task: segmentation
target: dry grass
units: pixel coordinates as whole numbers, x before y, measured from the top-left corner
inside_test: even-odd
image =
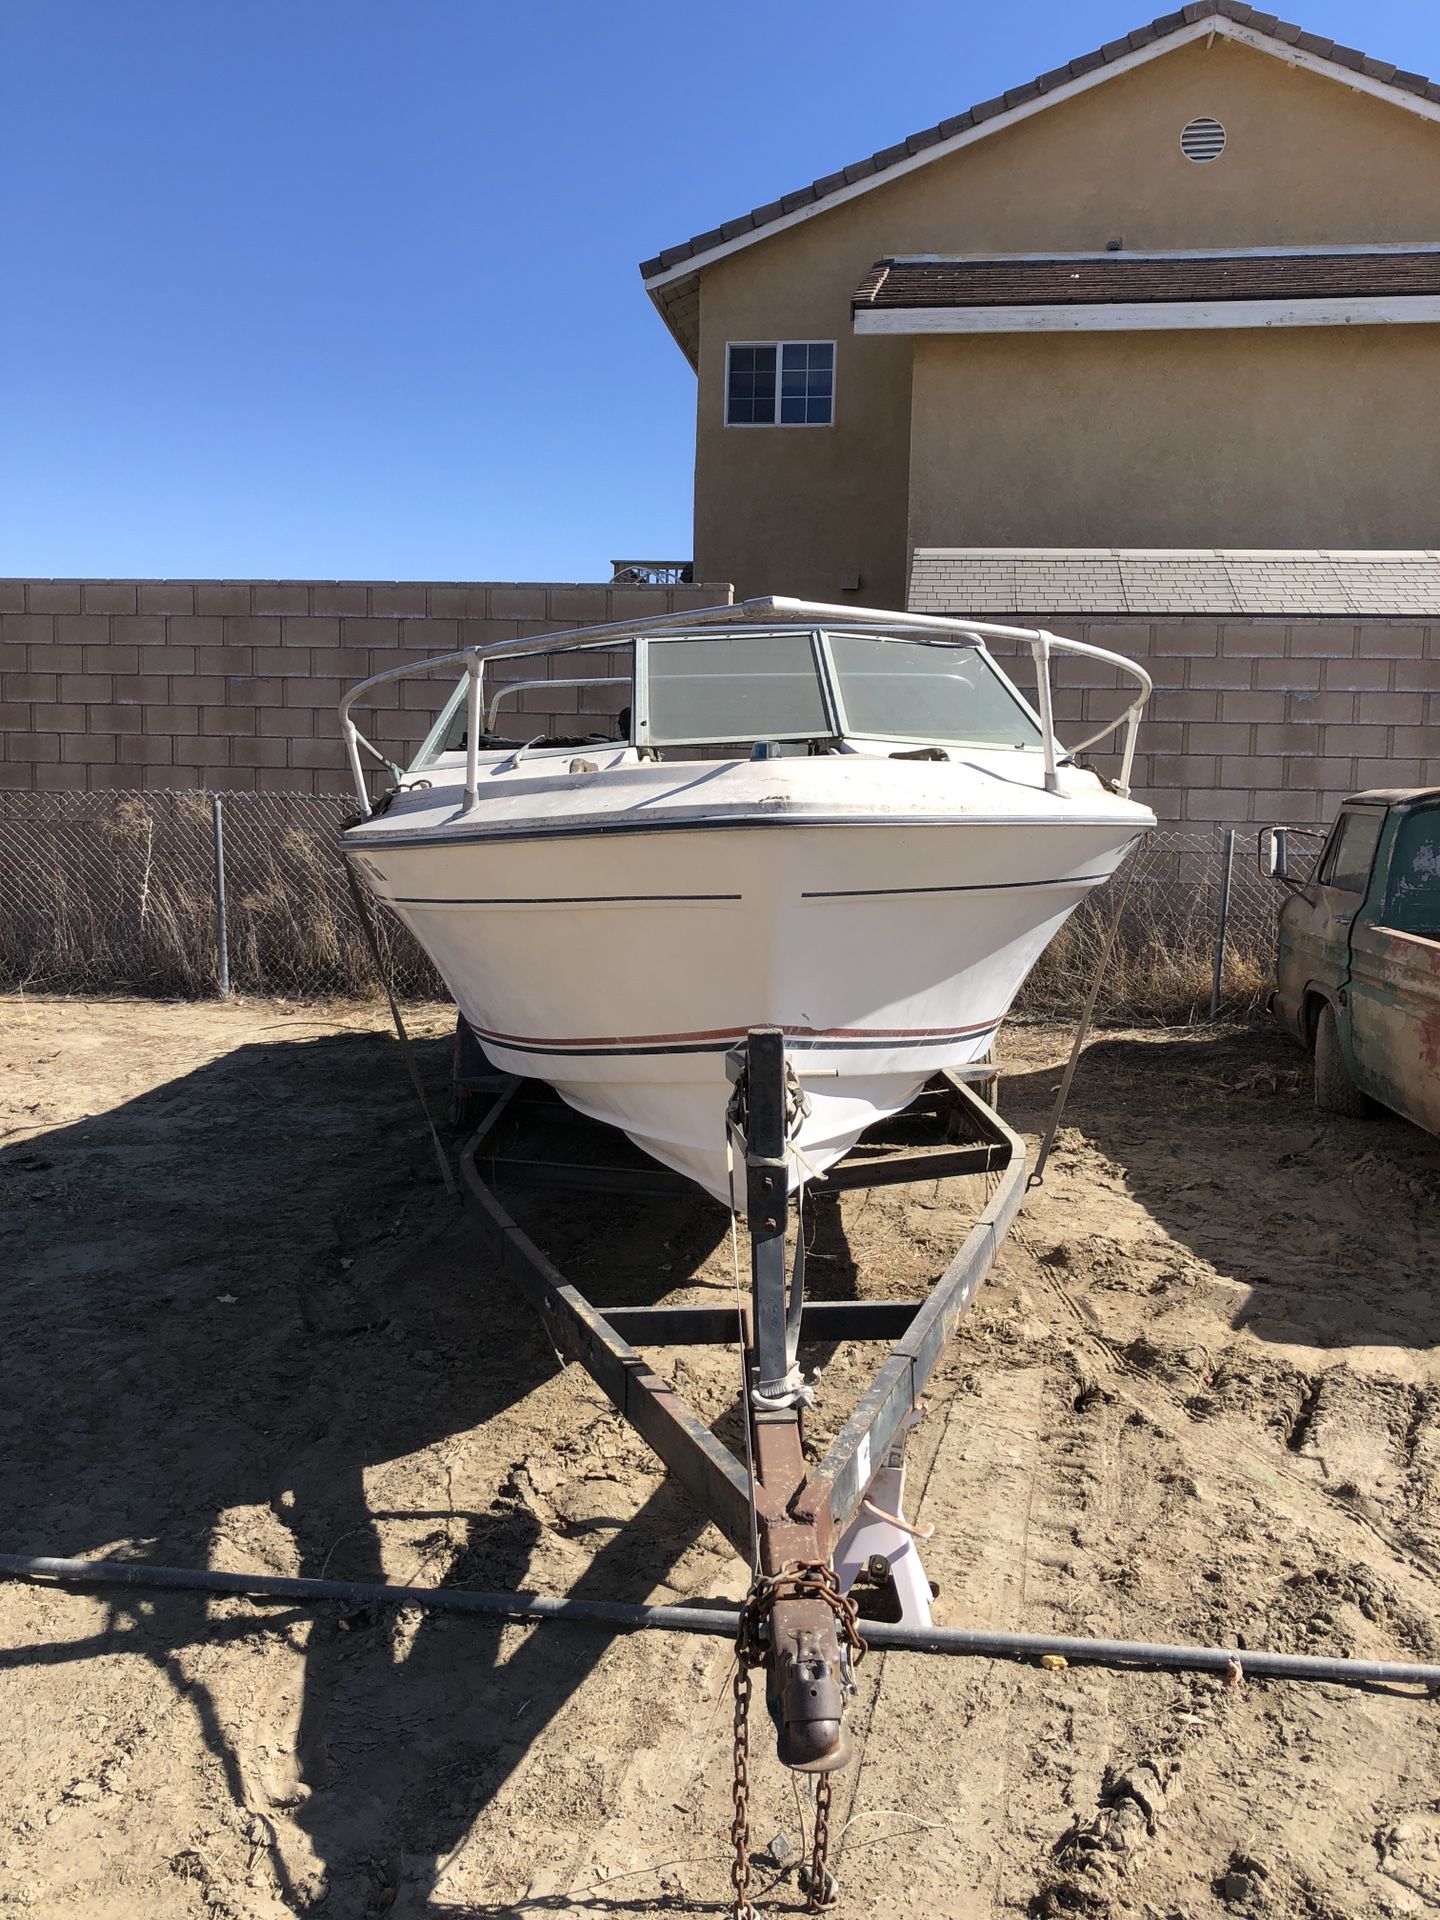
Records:
[[[1185,1025],[1208,1018],[1212,993],[1216,908],[1211,887],[1194,888],[1178,880],[1147,883],[1137,879],[1131,888],[1097,1002],[1097,1018],[1129,1024]],[[1108,890],[1083,902],[1051,944],[1023,987],[1015,1010],[1034,1016],[1068,1018],[1078,1014],[1095,975],[1114,904]],[[1233,1019],[1257,1014],[1273,977],[1274,934],[1267,900],[1261,909],[1231,913],[1222,978],[1222,1010]]]
[[[0,853],[0,984],[53,991],[111,989],[191,996],[212,994],[218,985],[211,803],[204,793],[76,796],[98,803],[60,813],[38,809],[24,821],[8,820]],[[308,801],[262,806],[232,802],[226,812],[227,922],[231,985],[238,991],[367,997],[377,991],[373,965],[355,917],[333,836],[339,810],[332,803]],[[406,993],[429,998],[445,992],[432,967],[404,931],[390,921],[379,929],[393,976]]]
[[[126,796],[99,807],[82,809],[83,818],[35,816],[13,824],[6,850],[0,941],[0,978],[11,984],[53,988],[126,984],[158,991],[204,991],[215,986],[214,907],[208,892],[191,877],[198,869],[209,832],[209,809],[202,796],[168,796],[166,806],[149,797]]]
[[[205,793],[8,797],[0,819],[0,984],[58,991],[112,989],[203,997],[217,990],[211,800]],[[366,998],[377,992],[374,970],[348,894],[336,841],[341,803],[304,797],[232,795],[224,806],[231,985],[238,991]],[[1141,849],[1098,1007],[1100,1018],[1182,1025],[1209,1015],[1217,866],[1213,849],[1158,834]],[[1023,1015],[1066,1017],[1077,1013],[1093,976],[1112,905],[1109,889],[1083,904],[1043,956],[1016,1004]],[[1223,988],[1225,1012],[1241,1018],[1257,1009],[1269,979],[1273,955],[1273,897],[1249,868],[1239,864]],[[392,980],[407,998],[444,998],[445,989],[425,955],[398,924],[382,917],[380,931]]]

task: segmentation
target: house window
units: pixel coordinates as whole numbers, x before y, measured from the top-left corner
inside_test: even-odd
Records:
[[[824,426],[832,424],[834,389],[834,342],[731,343],[727,349],[726,424],[733,426]]]

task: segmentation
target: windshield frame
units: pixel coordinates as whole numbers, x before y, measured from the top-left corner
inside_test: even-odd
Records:
[[[744,740],[806,741],[836,745],[845,741],[873,740],[915,746],[936,746],[955,751],[1043,753],[1044,731],[1042,719],[977,635],[941,636],[898,630],[887,632],[868,625],[809,624],[747,629],[746,638],[780,637],[808,633],[826,721],[824,728],[780,729],[739,737],[733,731],[677,734],[657,731],[652,717],[648,666],[650,649],[679,641],[721,644],[735,636],[720,631],[637,636],[633,736],[635,745],[660,748],[736,744]],[[993,741],[942,740],[931,734],[876,731],[851,724],[845,704],[842,675],[831,646],[831,636],[863,639],[879,646],[920,646],[976,653],[1023,719],[1034,739],[1004,745]]]
[[[670,747],[736,744],[763,740],[838,742],[844,737],[834,696],[833,676],[820,629],[808,624],[747,628],[743,634],[701,631],[637,637],[636,650],[632,737],[636,746]],[[652,722],[649,659],[651,648],[674,643],[701,643],[721,645],[738,637],[746,640],[801,636],[808,635],[812,665],[820,694],[824,725],[799,729],[778,729],[747,735],[737,734],[734,730],[694,734],[656,733]]]
[[[684,734],[657,731],[651,718],[649,661],[651,649],[677,642],[721,644],[735,637],[734,631],[697,629],[633,635],[631,745],[645,749],[751,744],[758,741],[805,742],[837,748],[844,742],[873,741],[911,747],[933,746],[948,752],[1043,752],[1044,731],[1042,718],[977,634],[936,635],[906,629],[899,623],[889,629],[863,624],[778,622],[744,629],[745,639],[807,636],[825,721],[819,728],[776,729],[739,736],[732,731]],[[976,653],[1034,735],[1032,740],[1015,743],[945,740],[933,734],[881,732],[851,724],[845,703],[843,677],[831,646],[831,637],[864,639],[877,646],[915,646]],[[449,750],[442,746],[458,709],[466,702],[468,676],[463,672],[407,770],[412,776],[434,765]],[[541,658],[562,650],[547,646],[545,636],[537,636],[534,646],[511,658]],[[482,661],[482,697],[488,700],[493,690],[484,686]],[[595,642],[594,649],[613,648],[613,642]],[[589,650],[569,648],[567,654]]]
[[[931,745],[959,752],[1043,752],[1044,728],[1040,717],[979,637],[885,635],[868,628],[836,626],[825,628],[820,636],[834,702],[844,738]],[[1033,732],[1033,739],[1021,742],[967,741],[913,733],[885,732],[850,725],[845,699],[843,676],[829,643],[832,637],[865,639],[881,646],[907,645],[946,651],[964,651],[976,654],[984,663],[997,687],[1006,695]]]

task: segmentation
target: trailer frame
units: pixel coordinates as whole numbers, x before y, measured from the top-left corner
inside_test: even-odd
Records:
[[[804,1071],[778,1028],[755,1028],[730,1051],[730,1136],[744,1176],[744,1232],[749,1246],[750,1294],[735,1307],[672,1305],[597,1307],[566,1278],[514,1219],[494,1183],[653,1195],[687,1191],[691,1183],[661,1167],[594,1165],[501,1155],[496,1137],[528,1083],[484,1070],[457,1044],[457,1088],[490,1104],[460,1154],[461,1193],[493,1244],[500,1272],[533,1304],[559,1356],[580,1363],[774,1596],[767,1613],[767,1696],[783,1762],[799,1771],[830,1772],[850,1757],[841,1709],[851,1676],[834,1603],[795,1583],[796,1568],[830,1568],[838,1542],[860,1515],[870,1483],[903,1436],[939,1359],[995,1259],[1025,1191],[1025,1145],[970,1082],[996,1082],[992,1066],[937,1073],[908,1110],[937,1124],[943,1139],[934,1151],[887,1151],[872,1144],[822,1177],[829,1191],[982,1174],[995,1184],[961,1248],[924,1299],[822,1302],[803,1299],[803,1272],[787,1274],[786,1229],[793,1178],[786,1113]],[[889,1347],[849,1418],[818,1464],[808,1458],[803,1425],[808,1391],[794,1383],[799,1346],[813,1340],[858,1340]],[[645,1357],[645,1349],[733,1343],[741,1347],[748,1443],[743,1460],[717,1437]]]

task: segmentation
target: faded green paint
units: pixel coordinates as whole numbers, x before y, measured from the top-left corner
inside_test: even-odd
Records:
[[[1344,1058],[1356,1085],[1371,1098],[1432,1132],[1440,1133],[1440,790],[1360,795],[1342,808],[1310,880],[1280,911],[1275,1008],[1280,1019],[1303,1040],[1312,1042],[1321,1005],[1334,1007]]]

